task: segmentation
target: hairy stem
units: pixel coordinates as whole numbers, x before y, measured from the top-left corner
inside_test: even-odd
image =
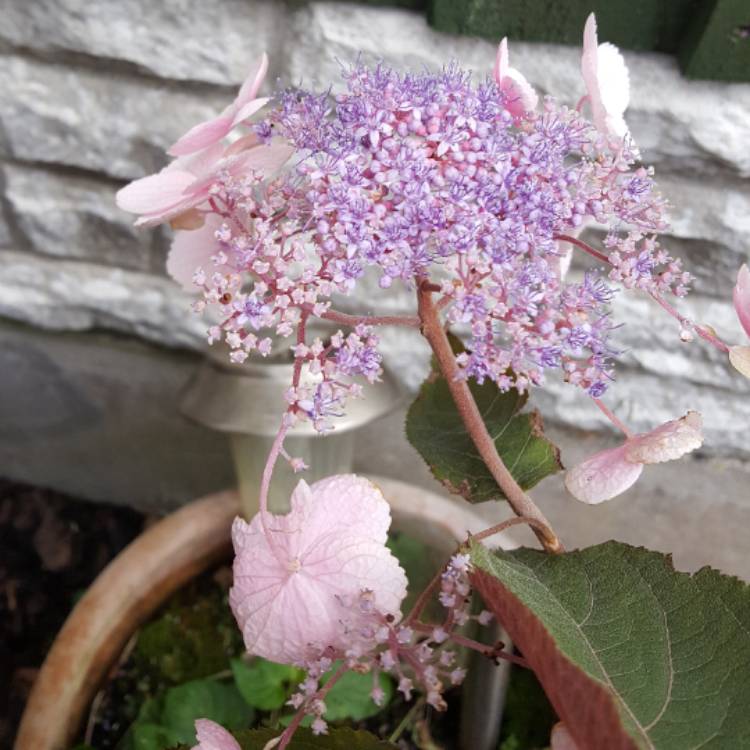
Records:
[[[465,427],[492,476],[503,491],[513,511],[520,517],[534,519],[539,525],[532,528],[547,552],[560,553],[564,548],[542,512],[517,483],[499,455],[494,441],[488,431],[466,381],[462,379],[449,341],[429,289],[420,286],[418,290],[418,306],[422,333],[430,345],[437,360],[439,368],[446,379],[452,396]]]

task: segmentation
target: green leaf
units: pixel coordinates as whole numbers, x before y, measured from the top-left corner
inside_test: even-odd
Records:
[[[190,743],[195,741],[194,721],[199,718],[206,718],[212,720],[228,729],[237,729],[247,727],[252,717],[252,713],[235,686],[211,680],[197,680],[171,688],[165,693],[161,724],[173,732],[179,742]]]
[[[750,713],[747,709],[750,678],[750,586],[707,567],[694,575],[674,571],[669,556],[615,542],[608,543],[555,556],[527,549],[493,553],[479,544],[472,544],[473,581],[487,604],[497,615],[537,675],[561,720],[566,723],[581,747],[726,750],[750,746]]]
[[[416,602],[419,596],[428,585],[437,572],[442,569],[447,561],[448,556],[445,552],[427,544],[405,533],[391,530],[388,537],[387,546],[395,556],[406,573],[408,583],[407,588],[407,596],[402,605],[402,611],[409,612]],[[423,615],[428,621],[432,621],[444,614],[444,608],[439,604],[436,593],[430,600]]]
[[[374,735],[365,731],[356,731],[350,728],[329,728],[327,735],[314,736],[309,728],[300,728],[296,732],[287,750],[399,750],[395,745],[379,739]],[[276,738],[281,734],[281,730],[273,729],[256,729],[258,730],[239,731],[233,733],[242,750],[263,750],[269,741]],[[182,746],[178,750],[188,750],[187,746]]]
[[[232,659],[231,666],[237,688],[248,705],[263,711],[269,711],[280,709],[287,701],[294,689],[305,677],[305,672],[291,666],[279,664],[257,657],[249,664],[240,659]]]
[[[451,396],[446,379],[436,369],[433,361],[433,370],[423,384],[407,415],[406,426],[407,438],[427,463],[436,479],[451,491],[461,495],[470,502],[476,503],[505,497],[477,451]],[[489,433],[494,437],[497,450],[512,475],[524,489],[531,488],[544,478],[562,468],[558,449],[544,436],[541,415],[536,411],[520,413],[528,397],[513,389],[504,393],[491,381],[485,381],[481,386],[472,380],[469,386]],[[452,336],[453,351],[460,351],[460,342]]]
[[[152,723],[146,722],[136,722],[133,726],[129,746],[134,750],[162,750],[173,747],[183,740],[177,733],[167,727]],[[195,733],[193,730],[193,741],[195,738]]]
[[[297,730],[292,741],[288,746],[289,750],[396,750],[396,745],[380,740],[375,736],[365,731],[356,731],[349,728],[329,728],[328,735],[314,736],[310,729],[302,728]],[[263,750],[266,743],[280,734],[279,730],[264,729],[237,733],[236,737],[241,746],[242,750]]]
[[[345,673],[333,687],[325,698],[326,710],[324,717],[328,721],[337,721],[345,719],[362,720],[375,715],[388,705],[393,695],[393,685],[391,680],[388,676],[381,673],[379,677],[379,684],[384,693],[384,704],[379,707],[372,700],[370,696],[373,686],[373,679],[372,674],[361,674],[350,671]],[[335,663],[334,669],[339,665]]]

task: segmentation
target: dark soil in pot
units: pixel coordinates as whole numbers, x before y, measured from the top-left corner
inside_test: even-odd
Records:
[[[102,570],[143,528],[144,516],[130,509],[74,499],[56,492],[0,479],[0,683],[5,700],[0,702],[0,748],[11,748],[19,720],[38,669],[58,631],[77,599]]]

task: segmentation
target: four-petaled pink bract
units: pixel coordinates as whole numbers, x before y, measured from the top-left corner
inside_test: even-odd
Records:
[[[367,479],[351,475],[336,475],[309,486],[304,480],[300,482],[291,497],[291,511],[285,516],[267,515],[268,537],[264,532],[261,514],[256,515],[250,523],[236,518],[232,531],[235,553],[233,586],[230,592],[230,604],[241,629],[248,652],[281,663],[302,663],[328,648],[340,653],[357,642],[357,634],[348,625],[363,592],[371,592],[373,611],[400,617],[400,604],[406,595],[407,579],[397,560],[385,546],[391,519],[389,506],[379,489]]]

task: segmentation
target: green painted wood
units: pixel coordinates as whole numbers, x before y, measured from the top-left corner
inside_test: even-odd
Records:
[[[691,78],[731,81],[750,81],[750,0],[709,0],[691,20],[687,28],[679,50],[679,61],[684,74]]]
[[[498,40],[504,36],[517,40],[563,43],[577,45],[581,44],[584,22],[590,12],[596,12],[600,38],[627,49],[652,50],[676,52],[679,46],[687,25],[705,0],[564,0],[443,0],[431,0],[428,10],[428,18],[435,28],[449,32],[474,35]]]

